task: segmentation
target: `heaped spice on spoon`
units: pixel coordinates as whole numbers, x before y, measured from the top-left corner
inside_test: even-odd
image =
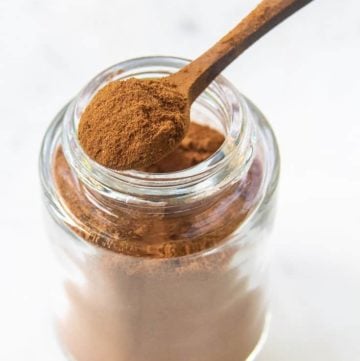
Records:
[[[151,165],[155,163],[175,149],[184,137],[188,127],[189,112],[186,99],[170,84],[156,80],[132,79],[114,81],[108,84],[98,91],[84,111],[79,124],[78,135],[80,143],[89,157],[102,165],[116,170],[137,169]]]
[[[175,73],[163,78],[153,79],[133,79],[110,83],[98,92],[85,111],[81,119],[79,127],[79,138],[82,146],[90,157],[107,167],[120,170],[127,169],[134,169],[149,166],[167,155],[178,145],[185,135],[190,119],[189,111],[192,103],[228,65],[256,41],[289,16],[313,0],[264,0],[234,28],[214,45],[199,57]]]

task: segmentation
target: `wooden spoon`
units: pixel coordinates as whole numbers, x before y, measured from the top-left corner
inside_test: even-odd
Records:
[[[211,48],[198,58],[177,72],[167,77],[156,79],[131,79],[110,83],[97,93],[83,113],[79,124],[78,135],[82,147],[90,157],[99,163],[107,167],[119,170],[130,169],[143,169],[155,163],[175,149],[184,137],[187,131],[190,121],[190,108],[192,103],[220,72],[226,67],[238,56],[260,38],[282,21],[312,0],[264,0],[231,31]]]
[[[236,58],[260,38],[292,14],[312,1],[313,0],[264,0],[233,29],[212,47],[195,60],[177,72],[164,79],[172,82],[187,98],[190,105],[196,99],[215,78],[223,70]]]

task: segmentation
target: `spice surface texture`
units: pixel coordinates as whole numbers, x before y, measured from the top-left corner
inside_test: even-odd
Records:
[[[189,110],[186,98],[178,92],[174,86],[163,81],[129,78],[131,79],[114,81],[109,83],[99,90],[91,100],[81,117],[78,130],[78,136],[81,145],[89,157],[106,167],[118,170],[137,169],[151,165],[158,161],[175,149],[184,137],[188,127]]]

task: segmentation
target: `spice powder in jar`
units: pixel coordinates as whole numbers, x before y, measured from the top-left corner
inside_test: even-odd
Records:
[[[140,171],[117,172],[98,166],[86,157],[76,141],[76,118],[95,90],[92,81],[78,97],[60,113],[46,135],[42,152],[43,184],[49,212],[49,232],[61,270],[57,286],[58,307],[56,311],[56,330],[63,349],[72,359],[80,361],[224,361],[245,360],[257,352],[266,328],[268,313],[266,292],[267,278],[266,240],[272,222],[278,170],[277,148],[271,131],[262,115],[221,76],[193,105],[194,119],[185,138],[177,149],[157,163]],[[184,65],[184,60],[169,58],[149,58],[136,63],[139,77],[151,68],[175,71]],[[127,69],[134,76],[134,70],[127,61],[97,76],[97,84],[127,76]]]

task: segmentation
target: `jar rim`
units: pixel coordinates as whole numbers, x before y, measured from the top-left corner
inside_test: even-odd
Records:
[[[80,144],[77,137],[77,125],[82,112],[94,94],[102,87],[111,81],[137,76],[143,77],[149,75],[153,78],[155,74],[166,75],[176,71],[191,61],[183,58],[167,56],[149,56],[122,61],[106,69],[93,78],[70,103],[64,116],[62,144],[65,156],[70,165],[85,184],[115,198],[120,198],[118,193],[126,191],[127,195],[138,196],[145,193],[152,196],[171,195],[177,196],[186,195],[202,192],[213,191],[214,185],[219,185],[219,175],[223,173],[223,178],[229,178],[230,164],[236,162],[236,175],[242,174],[247,170],[251,162],[255,140],[255,133],[251,123],[248,118],[249,111],[246,100],[224,76],[218,76],[195,102],[202,101],[215,103],[222,108],[227,127],[224,141],[221,147],[207,159],[195,166],[178,171],[166,173],[150,173],[136,170],[118,171],[104,167],[87,156]],[[213,183],[216,174],[217,184]]]

